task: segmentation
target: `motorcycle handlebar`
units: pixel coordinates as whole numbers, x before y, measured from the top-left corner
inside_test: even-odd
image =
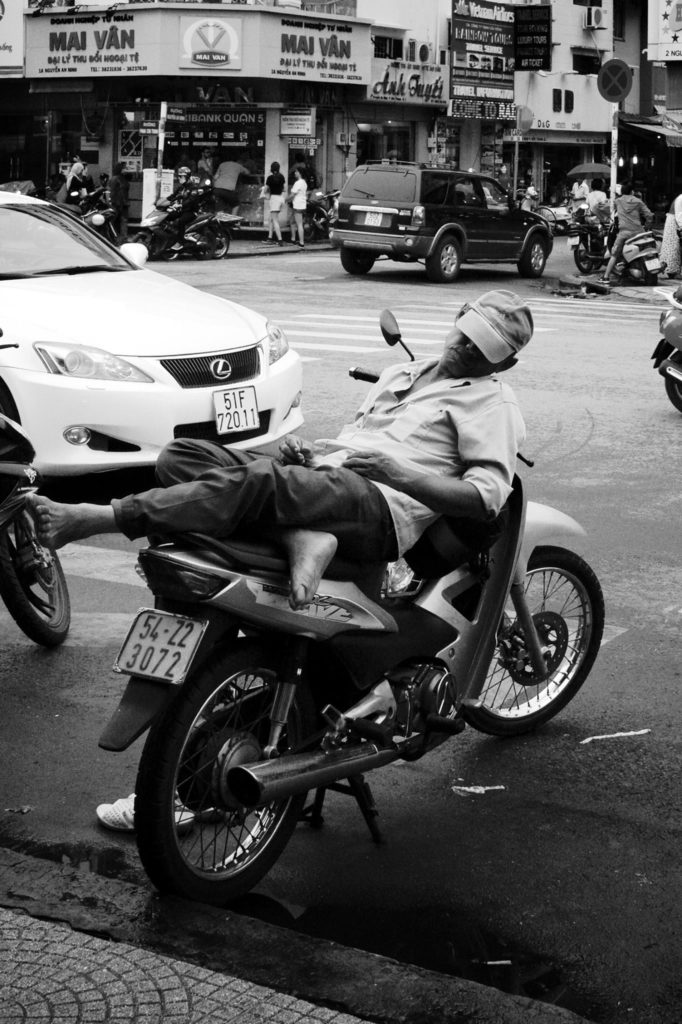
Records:
[[[371,383],[377,382],[379,378],[379,374],[374,371],[364,369],[360,367],[353,367],[348,370],[350,378]]]

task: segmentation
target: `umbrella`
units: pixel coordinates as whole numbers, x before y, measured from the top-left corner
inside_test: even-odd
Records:
[[[606,164],[593,162],[589,162],[577,165],[567,172],[567,177],[600,177],[609,176],[611,172],[611,166]]]

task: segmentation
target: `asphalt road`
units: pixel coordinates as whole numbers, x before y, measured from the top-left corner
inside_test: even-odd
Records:
[[[522,473],[530,496],[576,516],[589,532],[584,553],[600,576],[607,601],[606,642],[587,686],[557,720],[536,735],[503,743],[468,731],[419,763],[388,768],[371,779],[387,843],[373,846],[357,809],[341,796],[329,796],[324,830],[298,829],[289,849],[244,909],[304,931],[559,1003],[604,1024],[677,1024],[681,1019],[680,925],[679,686],[677,658],[682,610],[682,581],[677,537],[682,419],[669,403],[648,359],[657,339],[657,300],[643,290],[606,298],[565,298],[544,282],[521,282],[512,268],[467,268],[456,286],[432,286],[419,267],[378,266],[365,279],[345,276],[334,253],[292,252],[281,256],[161,267],[161,271],[262,310],[282,324],[305,361],[306,434],[312,437],[333,433],[365,393],[345,372],[352,363],[382,367],[397,356],[383,345],[378,329],[378,311],[392,307],[414,352],[435,354],[461,303],[492,287],[512,288],[529,297],[535,319],[535,338],[510,376],[529,424],[525,453],[536,465]],[[36,650],[6,621],[0,660],[3,683],[0,842],[63,855],[142,882],[133,841],[98,831],[92,813],[97,802],[131,792],[140,744],[118,757],[97,750],[96,739],[122,685],[109,671],[125,622],[147,598],[132,570],[131,544],[107,537],[70,548],[64,554],[75,610],[72,637],[61,651]],[[572,269],[560,239],[549,269],[563,274]],[[466,798],[456,794],[454,785],[504,787]]]

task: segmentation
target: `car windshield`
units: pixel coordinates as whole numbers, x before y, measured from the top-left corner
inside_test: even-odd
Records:
[[[119,271],[133,269],[125,259],[110,248],[74,216],[53,207],[29,204],[15,205],[0,205],[0,280],[66,273],[70,274]]]
[[[406,168],[398,168],[384,169],[364,166],[357,169],[345,186],[342,193],[344,199],[374,199],[404,203],[415,202],[417,193],[417,175],[413,170]]]

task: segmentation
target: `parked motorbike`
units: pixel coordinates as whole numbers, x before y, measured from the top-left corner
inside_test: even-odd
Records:
[[[573,698],[587,678],[598,651],[605,619],[599,580],[586,562],[565,544],[584,535],[577,522],[556,510],[527,501],[518,476],[508,503],[493,526],[441,517],[402,560],[392,565],[357,565],[334,559],[311,604],[293,611],[288,602],[288,564],[281,550],[250,535],[220,541],[194,533],[141,550],[138,564],[156,601],[135,616],[114,668],[130,676],[119,705],[99,740],[104,750],[123,751],[149,728],[137,771],[135,824],[139,854],[150,879],[160,890],[216,905],[225,905],[254,887],[281,855],[298,821],[318,823],[326,788],[354,796],[375,839],[379,837],[376,808],[364,774],[398,760],[416,761],[468,726],[492,735],[509,736],[528,732],[552,718]],[[381,328],[390,344],[402,342],[393,316],[384,311]],[[176,811],[192,817],[190,830],[176,828]],[[353,369],[355,379],[376,380],[376,374]],[[306,792],[317,791],[312,806],[305,808]]]
[[[198,186],[177,197],[159,200],[154,209],[140,223],[140,229],[132,240],[143,243],[149,251],[149,259],[173,260],[182,257],[201,259],[222,259],[229,250],[233,230],[244,218],[216,209],[211,183]]]
[[[574,260],[581,273],[593,273],[606,266],[617,234],[616,224],[611,224],[608,228],[579,215],[575,215],[569,227],[568,244],[574,255]],[[615,267],[615,272],[618,276],[648,285],[656,285],[658,281],[658,274],[663,270],[658,242],[653,232],[649,230],[644,230],[626,241],[620,258]]]
[[[84,222],[113,244],[117,244],[118,236],[114,224],[116,214],[110,203],[110,196],[108,188],[104,186],[100,186],[84,197],[79,204]]]
[[[682,285],[667,297],[672,307],[661,314],[659,328],[662,336],[655,348],[652,356],[654,367],[664,379],[665,391],[670,401],[677,410],[682,413]]]
[[[536,212],[546,219],[552,231],[553,235],[567,235],[571,219],[571,213],[568,204],[549,205],[545,204],[538,207]]]
[[[334,219],[334,207],[335,201],[340,194],[340,190],[333,190],[326,193],[318,189],[308,191],[306,210],[303,217],[304,239],[308,242],[329,237],[330,227]]]
[[[0,596],[17,624],[28,637],[37,643],[49,647],[62,643],[68,634],[70,623],[70,602],[64,573],[56,552],[46,548],[38,542],[32,513],[26,501],[27,495],[35,491],[39,482],[38,474],[31,464],[35,454],[30,440],[19,424],[0,413]]]

